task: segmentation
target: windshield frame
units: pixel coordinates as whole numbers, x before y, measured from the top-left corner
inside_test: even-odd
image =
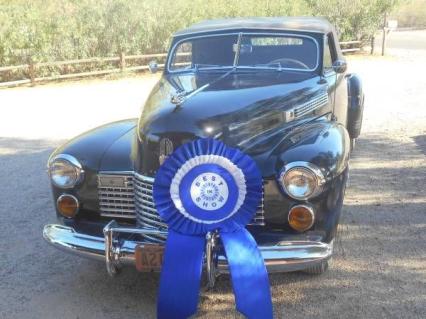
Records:
[[[216,70],[224,70],[224,71],[232,69],[240,70],[273,70],[280,71],[284,70],[288,71],[307,72],[314,72],[318,69],[320,62],[320,47],[318,41],[312,36],[298,33],[278,32],[229,32],[225,33],[219,33],[195,36],[185,37],[175,42],[169,51],[167,58],[166,66],[165,70],[170,74],[184,73],[201,71]],[[304,38],[314,41],[316,48],[316,63],[314,67],[309,69],[279,67],[277,67],[238,65],[238,61],[241,44],[241,38],[246,35],[265,36],[286,36],[298,38]],[[171,68],[171,64],[179,44],[190,40],[210,37],[229,36],[233,36],[231,35],[237,36],[237,44],[238,46],[234,58],[234,64],[231,66],[210,67],[173,70]]]

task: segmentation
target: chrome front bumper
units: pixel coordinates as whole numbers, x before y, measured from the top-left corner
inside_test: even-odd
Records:
[[[107,272],[114,276],[122,265],[135,265],[135,249],[137,245],[143,245],[144,241],[136,241],[125,239],[120,239],[120,234],[132,234],[147,235],[163,234],[166,232],[147,228],[124,227],[112,221],[103,229],[104,237],[92,236],[76,232],[73,228],[61,225],[51,224],[44,226],[43,236],[47,242],[62,250],[85,257],[106,261]],[[272,246],[258,246],[263,258],[268,272],[288,272],[306,269],[329,259],[332,254],[333,244],[311,241],[284,241]],[[214,285],[215,278],[219,275],[228,272],[228,264],[224,255],[219,252],[215,235],[208,234],[206,242],[206,248],[205,267],[210,286]]]

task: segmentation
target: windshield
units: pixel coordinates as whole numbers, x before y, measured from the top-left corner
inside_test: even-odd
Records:
[[[314,71],[318,65],[318,46],[316,41],[312,37],[298,35],[254,34],[231,34],[229,35],[219,35],[196,38],[190,38],[179,42],[174,46],[173,51],[168,64],[168,70],[172,72],[194,70],[216,69],[243,68],[287,70]]]

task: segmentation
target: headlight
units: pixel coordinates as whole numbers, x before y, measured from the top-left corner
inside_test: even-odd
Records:
[[[279,177],[279,181],[284,191],[291,197],[298,200],[306,200],[319,194],[325,181],[324,177],[319,168],[312,164],[307,162],[293,162],[285,166]]]
[[[72,188],[82,180],[84,172],[81,165],[75,157],[65,154],[60,154],[54,158],[50,161],[48,170],[52,183],[56,186],[62,188]]]

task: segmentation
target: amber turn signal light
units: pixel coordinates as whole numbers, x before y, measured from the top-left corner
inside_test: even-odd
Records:
[[[302,232],[307,230],[311,228],[314,222],[314,214],[313,209],[309,207],[304,205],[298,205],[291,208],[288,217],[288,221],[290,226],[297,231]]]
[[[79,207],[79,203],[77,199],[77,198],[72,195],[66,194],[62,194],[57,200],[57,206],[59,213],[65,217],[69,218],[73,218],[77,214]]]

